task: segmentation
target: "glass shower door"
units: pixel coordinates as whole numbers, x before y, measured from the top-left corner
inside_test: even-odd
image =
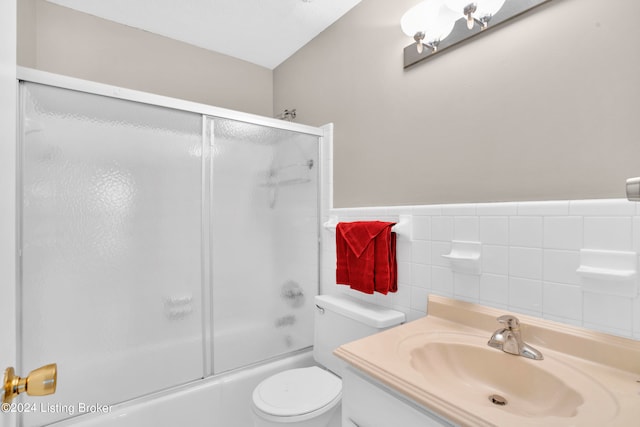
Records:
[[[109,405],[203,377],[202,240],[202,115],[31,83],[22,83],[22,179],[21,338],[20,373],[48,363],[58,362],[59,382],[56,394],[35,400],[38,410],[23,415],[22,426],[42,425],[80,413],[90,405]]]
[[[212,164],[211,233],[213,301],[213,372],[217,373],[240,367],[312,345],[313,333],[313,297],[318,292],[318,164],[319,142],[316,136],[226,119],[212,118],[210,124],[213,151]]]

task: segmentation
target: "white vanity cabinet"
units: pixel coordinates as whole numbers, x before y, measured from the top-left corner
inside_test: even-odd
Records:
[[[348,366],[343,373],[342,423],[342,427],[431,427],[456,426],[449,422],[406,398],[379,382]]]

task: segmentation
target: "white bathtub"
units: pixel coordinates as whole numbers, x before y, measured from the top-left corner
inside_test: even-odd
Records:
[[[251,397],[254,387],[263,379],[275,373],[283,370],[314,365],[311,351],[307,350],[285,358],[197,381],[183,386],[121,404],[113,406],[108,413],[84,415],[52,424],[56,427],[195,427],[252,427]]]

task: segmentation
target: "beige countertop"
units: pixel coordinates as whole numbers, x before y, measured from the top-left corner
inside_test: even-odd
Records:
[[[519,314],[523,340],[542,352],[545,360],[532,360],[508,354],[486,346],[486,341],[501,325],[494,319],[509,312],[438,296],[430,295],[426,317],[344,345],[336,350],[335,354],[353,366],[438,414],[458,424],[468,426],[640,426],[640,342]],[[428,343],[438,343],[447,350],[424,358],[419,351]],[[510,402],[505,406],[497,406],[487,398],[492,392],[504,395]],[[492,384],[481,382],[487,378],[492,381],[494,374],[511,384],[500,391],[501,379]],[[479,353],[479,359],[467,354],[469,349]],[[465,364],[464,369],[458,370],[460,364]]]

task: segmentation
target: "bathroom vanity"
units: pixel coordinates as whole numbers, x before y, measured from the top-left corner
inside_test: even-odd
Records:
[[[369,337],[343,345],[334,352],[351,366],[343,377],[343,425],[353,427],[386,427],[390,425],[417,426],[492,426],[497,425],[544,426],[623,426],[636,425],[640,417],[640,342],[519,314],[518,337],[522,347],[537,349],[543,358],[538,360],[522,356],[509,345],[494,347],[496,336],[500,340],[510,332],[510,326],[500,325],[496,319],[505,315],[505,311],[431,295],[429,301],[428,316]],[[491,338],[492,346],[486,344]]]
[[[343,377],[342,427],[385,427],[392,426],[415,427],[430,427],[455,426],[450,422],[419,405],[392,389],[353,368],[346,368]]]

